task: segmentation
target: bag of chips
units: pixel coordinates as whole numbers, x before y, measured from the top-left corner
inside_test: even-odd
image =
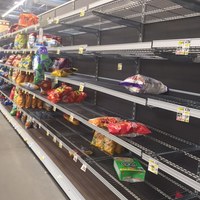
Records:
[[[168,91],[168,87],[166,86],[161,82],[155,79],[138,74],[134,76],[132,76],[119,83],[127,89],[132,93],[141,93],[156,94],[160,94],[165,93]]]
[[[25,106],[26,109],[30,108],[32,104],[32,95],[31,95],[27,93],[26,95]]]
[[[39,99],[37,99],[37,108],[42,109],[43,107],[43,101]]]
[[[26,75],[26,73],[21,71],[17,77],[15,81],[17,85],[18,84],[19,86],[19,84],[24,82]]]
[[[31,13],[22,13],[21,15],[20,13],[18,24],[20,25],[18,26],[25,27],[26,27],[37,24],[38,22],[38,17],[35,15]]]
[[[21,55],[17,55],[14,59],[12,63],[12,66],[17,67],[18,67],[19,64],[21,60],[22,56]]]
[[[12,100],[14,99],[14,96],[16,87],[14,86],[11,91],[10,94],[9,98]]]
[[[14,48],[17,49],[21,49],[26,48],[27,44],[27,35],[26,34],[22,34],[20,33],[16,35],[14,43]]]
[[[18,93],[18,95],[16,99],[16,104],[19,106],[17,107],[23,108],[25,105],[25,96],[23,92],[21,91],[23,90],[19,90]]]

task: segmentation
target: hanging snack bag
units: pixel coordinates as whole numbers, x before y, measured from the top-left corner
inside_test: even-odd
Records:
[[[21,60],[22,56],[20,55],[21,54],[17,55],[14,59],[12,63],[12,66],[17,67],[18,67],[19,64]]]
[[[127,89],[132,93],[142,93],[155,94],[159,94],[166,93],[168,90],[167,86],[166,86],[161,82],[155,79],[138,74],[134,76],[132,76],[119,83]]]
[[[26,73],[21,71],[17,77],[15,81],[17,85],[18,84],[19,86],[19,84],[24,82],[26,75]]]
[[[31,107],[32,103],[32,95],[31,95],[27,93],[26,95],[25,108],[27,109]]]
[[[38,22],[38,17],[35,15],[31,13],[24,13],[20,14],[18,23],[20,27],[26,27],[37,24]]]
[[[37,108],[37,98],[33,97],[32,98],[32,105],[31,105],[33,109]]]
[[[9,98],[12,100],[14,99],[14,96],[16,87],[14,86],[11,91],[10,94]]]
[[[32,67],[32,54],[28,54],[23,60],[22,65],[23,68],[27,69],[31,69]]]

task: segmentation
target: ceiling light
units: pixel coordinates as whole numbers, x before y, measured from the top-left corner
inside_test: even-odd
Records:
[[[23,3],[27,0],[22,0],[20,1],[16,4],[10,9],[5,13],[2,15],[3,18],[13,11],[20,6],[24,4]]]

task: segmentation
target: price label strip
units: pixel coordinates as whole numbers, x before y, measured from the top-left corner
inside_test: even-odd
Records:
[[[84,164],[81,166],[81,170],[85,172],[86,172],[87,166],[88,165]]]
[[[84,90],[85,84],[84,83],[80,83],[79,90],[81,92],[85,91]]]
[[[190,48],[191,44],[191,41],[189,40],[180,40],[179,42],[178,40],[178,44],[175,54],[178,55],[188,55],[189,53]]]
[[[150,159],[149,162],[148,167],[148,171],[149,171],[157,175],[158,175],[158,171],[159,167],[158,162],[156,160]]]
[[[189,123],[190,117],[190,109],[186,107],[178,107],[177,109],[177,113],[176,120],[179,121],[187,123]]]

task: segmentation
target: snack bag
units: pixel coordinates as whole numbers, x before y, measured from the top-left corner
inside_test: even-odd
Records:
[[[16,82],[16,80],[17,78],[20,73],[16,70],[14,70],[12,74],[12,76],[11,80],[14,82]]]
[[[31,107],[34,109],[37,108],[37,98],[33,98],[32,96],[32,103]]]
[[[33,59],[33,63],[32,64],[34,72],[34,84],[39,84],[43,79],[44,81],[44,72],[49,70],[49,68],[52,64],[52,62],[48,55],[48,52],[46,47],[40,47],[37,52]]]
[[[38,22],[38,17],[35,15],[31,13],[22,13],[21,15],[20,13],[18,24],[20,25],[18,26],[25,27],[26,27],[37,24]]]
[[[23,92],[21,91],[23,90],[19,90],[18,93],[18,95],[16,99],[16,104],[19,106],[17,107],[23,108],[25,105],[25,97]]]
[[[166,86],[161,82],[155,79],[138,74],[134,76],[132,76],[119,83],[127,89],[132,93],[142,93],[155,94],[159,94],[166,93],[168,90],[167,86]]]
[[[21,60],[22,56],[21,55],[17,55],[14,59],[12,63],[12,66],[17,67],[18,67],[19,64]]]
[[[17,85],[18,84],[19,86],[19,84],[24,82],[26,75],[26,73],[21,71],[17,77],[15,81]]]
[[[104,137],[103,146],[103,151],[104,151],[109,154],[112,155],[115,153],[116,145],[116,143],[110,139],[106,137]]]
[[[12,54],[14,55],[10,55],[5,64],[8,65],[12,65],[12,63],[14,60],[16,56],[17,55]]]
[[[26,97],[25,104],[25,108],[27,109],[31,107],[32,103],[32,95],[31,95],[27,93],[25,99]]]
[[[37,108],[42,109],[43,107],[43,101],[39,99],[37,99]]]
[[[28,54],[23,60],[22,67],[26,69],[31,69],[32,67],[32,54]]]
[[[9,98],[12,100],[14,99],[14,96],[16,87],[14,86],[11,91],[10,94]]]
[[[14,45],[15,49],[21,49],[26,48],[27,42],[27,35],[25,34],[20,34],[22,33],[18,34],[17,34],[15,38]]]
[[[91,146],[92,145],[100,149],[100,150],[104,150],[103,149],[104,138],[105,136],[95,131],[94,134],[93,138],[91,142]]]

